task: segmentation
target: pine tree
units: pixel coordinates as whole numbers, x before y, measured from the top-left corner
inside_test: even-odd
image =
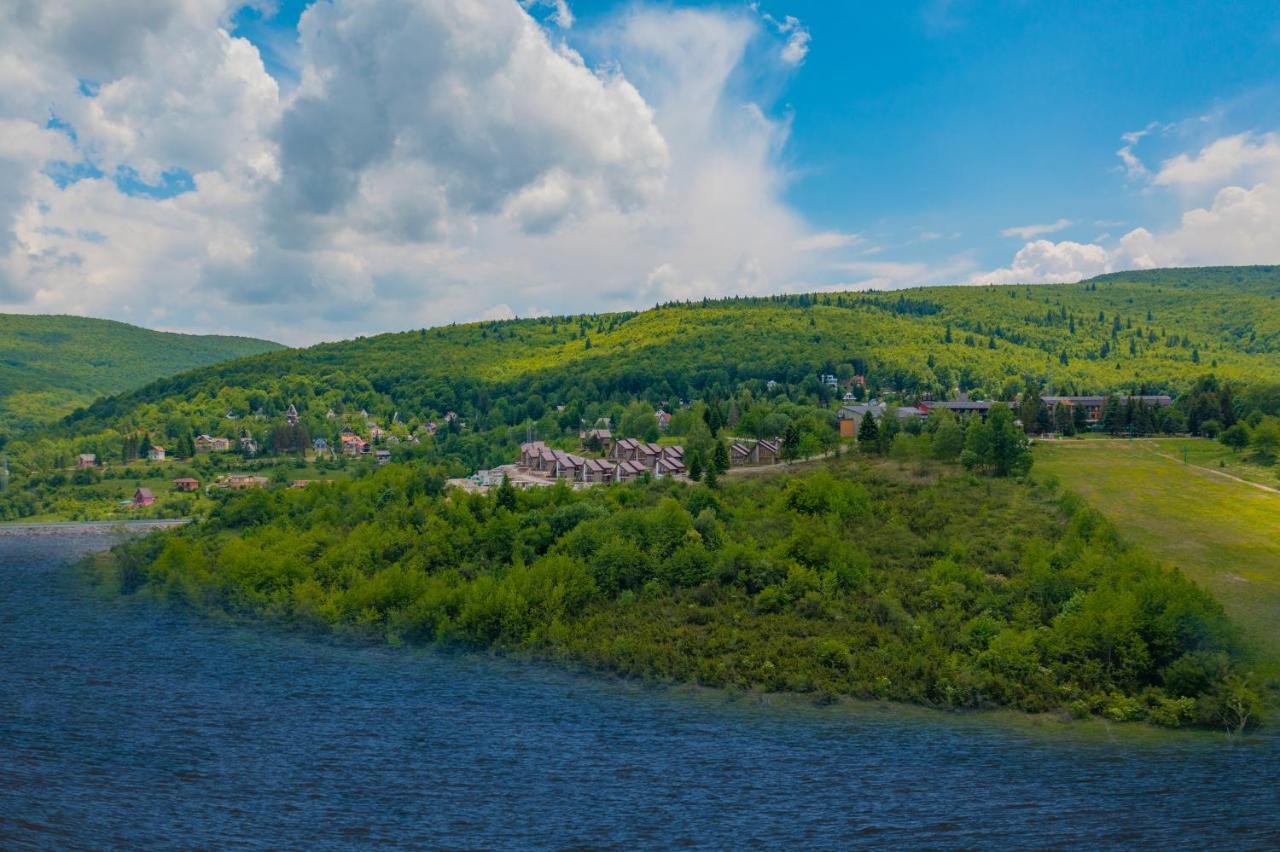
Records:
[[[696,482],[701,480],[703,475],[703,465],[701,453],[694,452],[691,456],[688,468],[688,474],[690,479]]]
[[[517,509],[517,498],[516,491],[509,479],[507,475],[504,474],[500,485],[496,492],[496,502],[498,506],[513,512]]]
[[[864,414],[858,429],[857,439],[860,447],[867,452],[875,451],[878,447],[879,429],[871,412]]]
[[[729,470],[730,464],[730,455],[726,444],[723,440],[717,442],[715,448],[712,463],[708,471],[713,470],[718,473],[724,473]]]

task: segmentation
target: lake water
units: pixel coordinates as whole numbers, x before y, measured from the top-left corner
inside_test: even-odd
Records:
[[[1280,848],[1280,740],[1266,736],[1233,745],[1225,737],[1152,734],[1048,723],[1039,726],[888,708],[771,706],[714,695],[650,689],[569,675],[548,667],[391,649],[354,648],[229,626],[138,602],[102,600],[78,581],[65,563],[112,540],[109,531],[0,535],[0,848],[426,848],[979,846]]]

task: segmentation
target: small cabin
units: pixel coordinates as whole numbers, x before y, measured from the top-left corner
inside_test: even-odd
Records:
[[[88,469],[96,467],[97,463],[97,455],[90,453],[80,453],[77,459],[77,469]]]
[[[199,482],[196,478],[183,477],[173,480],[174,490],[184,492],[194,492],[198,490],[199,486]]]
[[[156,501],[154,493],[148,488],[138,488],[135,492],[132,501],[132,506],[136,508],[153,505]]]
[[[148,452],[148,460],[155,462],[161,462],[165,461],[165,448],[158,446],[152,446]]]

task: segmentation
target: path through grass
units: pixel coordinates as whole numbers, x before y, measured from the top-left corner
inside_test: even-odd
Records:
[[[1036,475],[1055,474],[1067,489],[1078,493],[1112,520],[1130,540],[1172,563],[1215,595],[1262,651],[1280,661],[1280,495],[1165,457],[1167,449],[1141,441],[1093,441],[1043,442],[1036,447]]]

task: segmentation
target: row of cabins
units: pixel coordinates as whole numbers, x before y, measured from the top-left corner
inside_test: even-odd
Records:
[[[687,473],[683,458],[683,448],[678,446],[661,446],[624,439],[610,447],[610,458],[590,459],[549,447],[540,440],[521,444],[519,466],[528,470],[541,473],[549,478],[588,483],[625,482],[650,474],[656,477],[684,477]]]

